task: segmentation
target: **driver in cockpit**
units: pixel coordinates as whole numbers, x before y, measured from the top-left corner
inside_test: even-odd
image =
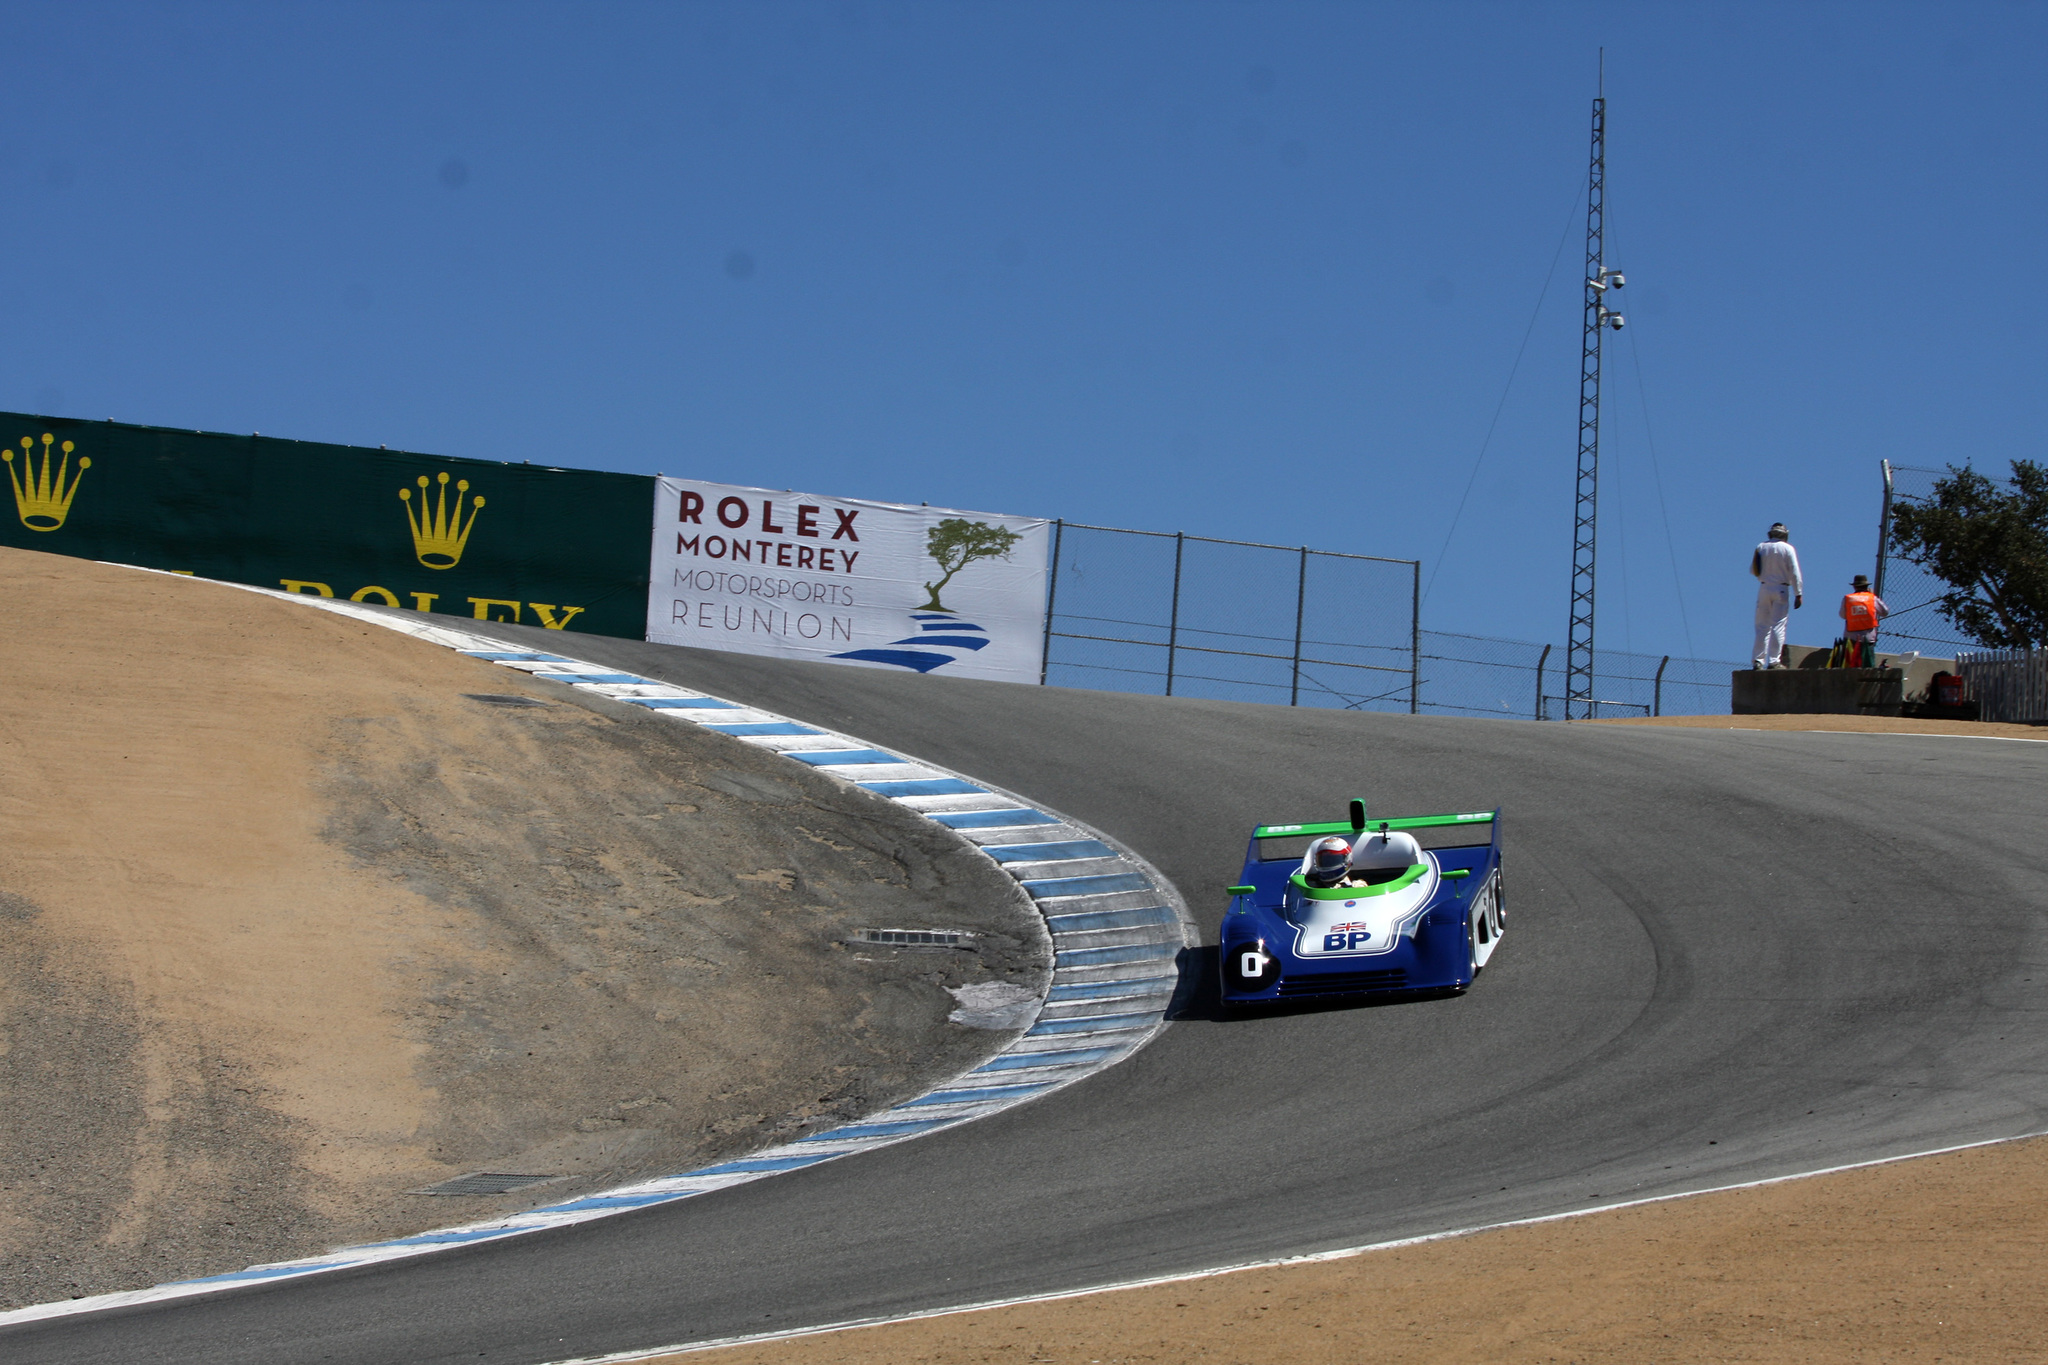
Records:
[[[1326,836],[1312,843],[1304,857],[1301,870],[1303,881],[1313,889],[1330,889],[1342,886],[1367,887],[1398,879],[1410,867],[1422,861],[1420,847],[1410,834],[1382,830],[1369,835],[1361,834],[1355,846],[1340,836]]]
[[[1304,858],[1301,874],[1305,883],[1312,888],[1329,889],[1344,884],[1350,871],[1351,845],[1341,837],[1329,836],[1317,840],[1310,846]]]

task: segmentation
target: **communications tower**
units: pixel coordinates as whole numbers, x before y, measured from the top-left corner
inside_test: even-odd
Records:
[[[1622,272],[1604,266],[1604,158],[1605,116],[1603,52],[1601,83],[1592,107],[1590,168],[1588,181],[1586,271],[1582,347],[1579,434],[1565,704],[1565,719],[1591,719],[1594,715],[1594,653],[1599,437],[1602,337],[1605,330],[1623,328],[1626,318],[1606,305],[1608,291],[1626,285]]]

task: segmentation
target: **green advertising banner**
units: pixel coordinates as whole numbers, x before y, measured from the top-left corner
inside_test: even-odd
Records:
[[[0,544],[142,566],[266,587],[467,617],[644,639],[654,481],[650,477],[414,454],[316,443],[0,413],[0,447],[12,500],[0,506]]]

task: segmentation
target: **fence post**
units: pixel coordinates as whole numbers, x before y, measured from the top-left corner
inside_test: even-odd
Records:
[[[1300,564],[1298,577],[1297,606],[1292,662],[1290,706],[1298,706],[1298,698],[1305,603],[1306,572],[1310,550],[1304,545],[1300,552]]]
[[[1419,611],[1421,591],[1420,564],[1419,560],[1413,562],[1413,572],[1411,602],[1411,667],[1410,714],[1419,713]]]
[[[1543,686],[1545,666],[1553,645],[1546,643],[1543,647],[1536,669],[1536,693],[1534,718],[1539,721],[1545,719]]]
[[[1883,487],[1880,522],[1880,535],[1873,581],[1875,594],[1881,597],[1884,589],[1888,557],[1888,545],[1894,485],[1892,468],[1888,460],[1881,460]]]
[[[1883,479],[1883,488],[1880,523],[1880,534],[1874,576],[1874,593],[1881,599],[1884,593],[1888,555],[1889,528],[1891,523],[1894,481],[1892,467],[1886,458],[1880,461]],[[1879,637],[1873,633],[1872,640],[1874,653],[1875,640]],[[1881,621],[1876,629],[1882,630]]]
[[[1172,696],[1176,661],[1178,622],[1178,607],[1180,592],[1182,561],[1185,537],[1184,532],[1175,532],[1176,543],[1169,639],[1165,695]]]
[[[1670,656],[1663,656],[1655,676],[1653,699],[1653,716],[1661,716],[1661,685],[1665,669],[1670,660]]]
[[[1040,685],[1046,685],[1049,666],[1050,642],[1053,632],[1053,618],[1056,601],[1057,586],[1063,529],[1063,519],[1055,519],[1051,571],[1049,577],[1041,661]]]

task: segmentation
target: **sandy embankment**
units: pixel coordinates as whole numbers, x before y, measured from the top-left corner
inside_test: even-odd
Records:
[[[948,987],[989,978],[1034,983],[1043,927],[1013,881],[930,823],[744,745],[339,617],[222,586],[0,548],[0,1306],[134,1287],[505,1212],[641,1174],[682,1169],[885,1105],[995,1049],[1004,1036],[947,1023]],[[841,940],[862,925],[979,930],[976,953],[846,950]],[[405,1191],[477,1168],[565,1175],[517,1197],[437,1198]]]
[[[906,1365],[1010,1362],[1055,1365],[1349,1365],[1362,1361],[1441,1365],[1570,1362],[1826,1365],[1888,1361],[2039,1362],[2048,1335],[2048,1140],[2035,1140],[1452,1239],[1296,1267],[1279,1268],[663,1359],[680,1365]]]

